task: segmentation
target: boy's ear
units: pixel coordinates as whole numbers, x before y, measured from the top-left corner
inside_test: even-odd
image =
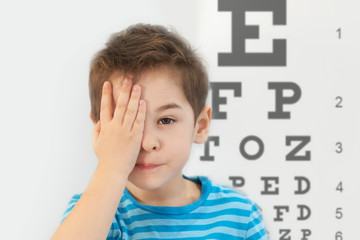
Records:
[[[211,109],[210,105],[206,105],[201,112],[198,117],[197,120],[195,127],[194,136],[194,142],[197,143],[203,143],[207,140],[210,126],[211,116]]]
[[[92,122],[95,127],[96,124],[95,119],[92,113],[91,111],[89,115]]]

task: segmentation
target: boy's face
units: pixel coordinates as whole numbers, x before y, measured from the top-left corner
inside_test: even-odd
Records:
[[[136,84],[141,86],[141,99],[145,100],[146,104],[146,116],[142,142],[141,147],[136,166],[129,176],[128,180],[137,187],[146,190],[150,190],[158,188],[176,178],[182,175],[182,170],[189,157],[191,148],[193,142],[200,143],[206,141],[210,121],[211,109],[207,104],[198,118],[196,125],[194,125],[194,113],[181,88],[177,85],[178,75],[164,67],[155,70],[144,72]],[[122,82],[113,80],[114,98],[113,106],[118,98]],[[119,79],[115,72],[110,80],[115,78]]]

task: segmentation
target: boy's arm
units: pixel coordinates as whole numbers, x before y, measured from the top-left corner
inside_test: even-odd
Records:
[[[131,80],[125,79],[115,107],[114,115],[112,112],[112,89],[110,81],[108,87],[103,87],[101,103],[100,120],[96,125],[93,131],[93,147],[99,161],[96,169],[86,189],[79,200],[66,218],[60,225],[52,237],[53,240],[62,239],[106,239],[119,203],[124,191],[128,176],[135,165],[140,149],[144,125],[146,108],[144,100],[140,100],[141,90],[139,86],[134,86],[132,89]]]

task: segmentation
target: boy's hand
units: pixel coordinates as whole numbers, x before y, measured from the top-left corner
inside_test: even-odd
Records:
[[[112,99],[113,97],[112,85],[109,80],[104,83],[101,101],[100,119],[92,131],[92,137],[93,147],[99,161],[98,167],[104,167],[108,169],[117,171],[120,174],[127,177],[133,169],[136,163],[140,150],[143,133],[146,109],[145,100],[140,100],[141,90],[140,86],[136,86],[132,87],[132,83],[130,79],[124,78],[119,96],[117,100],[115,109],[113,113]]]

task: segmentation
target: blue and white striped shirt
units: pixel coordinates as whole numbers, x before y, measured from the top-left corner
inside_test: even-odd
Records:
[[[253,202],[245,195],[236,191],[229,187],[215,184],[205,177],[184,177],[202,185],[201,195],[198,200],[188,205],[180,207],[165,207],[144,205],[136,201],[126,188],[113,220],[107,239],[124,239],[128,240],[133,239],[151,240],[160,239],[185,239],[189,240],[198,239],[223,239],[230,240],[234,239],[255,240],[268,240],[261,213],[257,205]],[[62,221],[64,220],[81,196],[81,194],[76,194],[72,198],[64,215]]]

